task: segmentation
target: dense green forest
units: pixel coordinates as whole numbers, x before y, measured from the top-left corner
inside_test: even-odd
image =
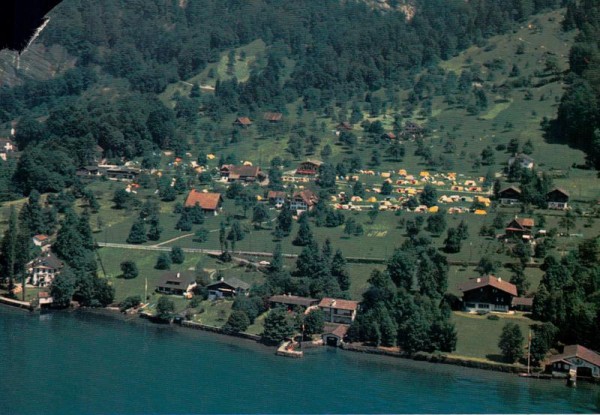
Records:
[[[107,157],[144,157],[150,166],[154,150],[168,148],[180,153],[187,148],[189,136],[176,128],[197,116],[196,108],[201,107],[209,125],[229,113],[250,114],[260,109],[284,110],[284,104],[302,98],[306,110],[322,111],[381,88],[393,90],[392,85],[411,85],[415,74],[443,59],[449,58],[470,45],[481,43],[490,36],[510,30],[513,23],[543,9],[561,6],[560,0],[480,0],[468,2],[443,0],[418,2],[416,15],[408,22],[400,13],[371,10],[362,2],[312,1],[301,2],[282,1],[193,1],[187,2],[156,0],[142,2],[113,0],[91,3],[67,0],[57,9],[40,39],[45,45],[60,44],[77,58],[77,66],[60,77],[46,81],[30,81],[21,86],[0,89],[0,122],[19,119],[17,142],[24,155],[14,171],[8,163],[2,163],[0,177],[8,177],[16,171],[15,179],[1,195],[6,200],[35,189],[43,192],[59,190],[74,183],[74,169],[90,162],[96,144],[101,145]],[[253,70],[246,82],[238,82],[235,78],[217,83],[214,94],[196,92],[194,97],[180,97],[174,110],[166,107],[155,97],[171,83],[188,78],[218,59],[221,52],[250,42],[261,38],[268,47],[268,55],[261,70]],[[294,62],[291,73],[282,74],[286,61]],[[101,87],[117,90],[111,94],[98,93]],[[468,76],[455,87],[470,84]],[[47,121],[40,123],[35,118],[47,115]],[[451,76],[445,84],[457,84]]]
[[[588,154],[590,161],[596,168],[600,167],[600,78],[598,74],[598,66],[600,62],[600,54],[598,50],[600,43],[600,6],[597,1],[591,0],[572,1],[568,3],[566,16],[563,24],[565,30],[579,30],[578,34],[569,56],[570,70],[566,80],[570,84],[562,99],[560,105],[557,119],[548,126],[549,134],[560,140],[583,150]]]

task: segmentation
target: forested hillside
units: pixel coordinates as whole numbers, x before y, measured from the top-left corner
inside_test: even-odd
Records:
[[[557,119],[548,131],[557,138],[583,150],[588,154],[591,163],[600,168],[600,78],[598,70],[600,63],[600,54],[598,50],[600,43],[600,4],[593,0],[569,1],[564,24],[564,30],[579,30],[576,41],[571,50],[569,58],[570,70],[567,79],[570,85],[562,98]]]
[[[0,123],[19,119],[17,143],[24,153],[17,167],[17,179],[3,198],[12,198],[36,188],[41,191],[56,191],[73,183],[75,168],[89,163],[95,147],[98,143],[109,157],[144,157],[148,166],[152,164],[151,155],[159,148],[170,148],[180,153],[186,149],[192,136],[176,129],[195,104],[181,97],[174,112],[154,97],[170,84],[191,77],[219,59],[221,52],[261,39],[267,47],[263,62],[253,67],[246,81],[240,84],[235,77],[217,84],[214,93],[200,95],[202,113],[212,121],[219,121],[227,113],[251,113],[261,108],[284,111],[285,104],[302,98],[306,110],[322,111],[331,106],[394,84],[410,86],[414,74],[492,35],[510,30],[512,24],[539,10],[560,5],[560,0],[479,0],[475,1],[441,0],[417,2],[415,15],[408,22],[401,13],[376,11],[361,2],[313,1],[177,1],[171,0],[86,2],[78,0],[67,0],[54,11],[51,21],[39,40],[48,46],[59,44],[78,60],[76,67],[52,80],[27,82],[22,86],[0,90]],[[3,162],[0,177],[12,176],[11,166]],[[40,149],[53,149],[52,155]]]

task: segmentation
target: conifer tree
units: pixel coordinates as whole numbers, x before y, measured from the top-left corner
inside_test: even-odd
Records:
[[[147,237],[145,223],[142,219],[138,219],[132,226],[128,237],[126,241],[130,244],[141,244],[147,241]]]

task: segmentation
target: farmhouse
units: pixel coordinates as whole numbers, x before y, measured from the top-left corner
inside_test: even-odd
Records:
[[[234,126],[238,126],[243,128],[247,128],[251,126],[252,125],[252,121],[247,117],[238,117],[233,123]]]
[[[323,163],[323,162],[315,160],[307,160],[307,161],[300,163],[296,171],[296,174],[303,175],[316,175],[318,172],[319,168]]]
[[[220,170],[221,177],[226,178],[229,182],[240,181],[249,182],[253,182],[257,180],[261,181],[265,176],[264,174],[258,166],[241,165],[241,166],[229,164],[230,165],[223,165]]]
[[[568,373],[571,369],[576,370],[577,376],[588,377],[600,377],[600,355],[597,353],[580,345],[569,345],[564,347],[562,354],[551,356],[547,361],[545,367],[547,372],[551,372]]]
[[[315,193],[309,189],[304,190],[299,192],[294,193],[290,202],[290,210],[295,211],[310,211],[315,206],[319,199]]]
[[[192,188],[187,197],[185,202],[184,207],[188,208],[192,208],[197,204],[201,207],[203,211],[211,213],[217,216],[217,212],[221,209],[222,199],[221,195],[218,193],[210,193],[200,192]]]
[[[564,210],[568,208],[569,194],[564,190],[560,188],[554,188],[547,193],[546,197],[548,204],[548,208],[551,209]]]
[[[140,169],[135,168],[123,167],[111,167],[113,168],[108,168],[105,172],[106,177],[111,180],[116,180],[127,181],[136,179],[140,173]]]
[[[207,286],[209,297],[212,300],[225,297],[234,297],[240,295],[248,296],[250,285],[245,282],[233,277],[226,279],[222,278],[218,281],[214,283]]]
[[[528,218],[514,218],[508,225],[505,230],[505,232],[507,237],[511,236],[522,237],[531,235],[534,225],[534,219]]]
[[[273,205],[277,207],[281,207],[285,203],[286,199],[287,196],[285,192],[281,191],[269,191],[267,195],[268,202]]]
[[[517,289],[515,285],[496,277],[489,275],[490,276],[480,277],[467,281],[459,286],[459,290],[463,292],[463,301],[465,310],[470,312],[489,311],[493,311],[508,312],[514,297],[517,297]]]
[[[263,116],[263,119],[271,123],[276,123],[282,120],[282,118],[283,114],[278,112],[265,112]]]
[[[534,159],[525,154],[521,153],[518,153],[513,155],[513,156],[509,158],[508,163],[509,169],[516,161],[521,168],[531,170],[533,169],[535,164]]]
[[[356,316],[359,304],[357,301],[329,298],[323,298],[317,306],[325,313],[325,321],[333,323],[351,324],[354,320]]]
[[[26,268],[29,276],[27,282],[35,286],[44,287],[50,286],[57,275],[59,275],[65,265],[51,252],[47,252],[31,261],[26,266]]]
[[[298,307],[304,309],[305,309],[318,304],[319,300],[311,298],[289,295],[275,295],[269,298],[269,302],[272,307],[280,306],[284,306],[291,310]]]
[[[411,138],[415,138],[423,135],[424,130],[422,126],[418,124],[411,121],[407,121],[401,134],[405,137]]]
[[[509,186],[499,191],[498,196],[501,205],[512,205],[520,203],[521,193],[520,189],[513,186]]]
[[[168,272],[162,275],[156,287],[156,291],[160,293],[174,295],[183,295],[190,294],[197,284],[196,283],[195,275],[190,272]]]

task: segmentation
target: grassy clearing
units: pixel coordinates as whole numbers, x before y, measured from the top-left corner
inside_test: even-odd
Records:
[[[514,322],[519,325],[523,334],[526,339],[529,328],[533,321],[519,314],[514,316],[506,315],[499,315],[501,319],[494,321],[486,318],[488,317],[459,312],[454,312],[451,319],[456,326],[458,337],[457,346],[454,355],[466,356],[480,358],[498,362],[502,360],[501,352],[497,345],[502,329],[507,322]]]

